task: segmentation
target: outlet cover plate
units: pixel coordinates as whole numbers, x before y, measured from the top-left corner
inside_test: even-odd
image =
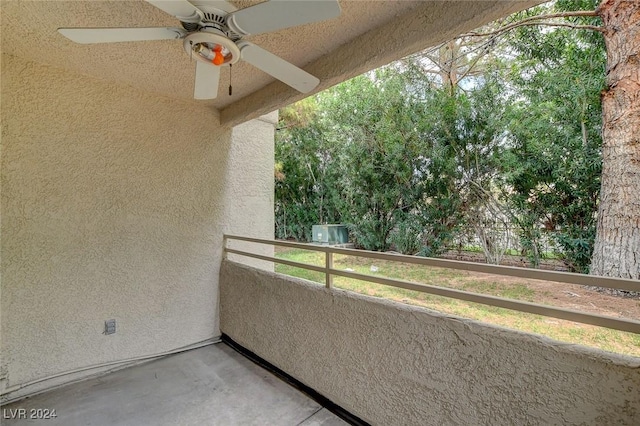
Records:
[[[114,334],[116,331],[116,321],[115,319],[105,320],[105,327],[104,334],[107,335]]]

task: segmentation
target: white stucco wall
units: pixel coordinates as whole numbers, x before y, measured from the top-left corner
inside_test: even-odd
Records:
[[[234,340],[364,420],[377,425],[532,425],[582,424],[586,425],[637,424],[640,417],[640,359],[620,356],[573,345],[564,344],[541,337],[499,328],[433,312],[426,309],[334,289],[330,290],[320,285],[226,261],[221,267],[221,330]]]
[[[22,384],[79,368],[163,352],[218,336],[218,274],[224,232],[238,232],[270,238],[273,234],[273,115],[248,122],[233,129],[221,127],[215,111],[194,101],[177,101],[2,55],[2,96],[1,339],[0,390],[10,399],[78,376],[66,376],[18,390]],[[103,336],[104,320],[117,319],[117,334]]]

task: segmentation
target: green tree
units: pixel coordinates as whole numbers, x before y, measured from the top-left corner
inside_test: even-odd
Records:
[[[498,180],[502,154],[504,150],[504,125],[505,109],[500,94],[503,86],[490,74],[486,74],[484,79],[475,81],[474,89],[465,91],[460,90],[448,98],[445,97],[432,104],[446,114],[442,117],[438,117],[438,127],[445,126],[445,132],[438,135],[437,139],[448,144],[452,151],[450,155],[453,162],[448,173],[449,178],[454,180],[455,196],[459,205],[457,212],[451,216],[458,218],[458,227],[465,227],[475,234],[481,244],[488,262],[498,264],[507,246],[503,238],[508,230],[508,214],[499,197]]]
[[[498,259],[487,249],[497,241],[484,231],[490,218],[511,218],[521,227],[521,238],[534,265],[539,258],[540,224],[562,246],[568,266],[577,271],[586,271],[593,250],[592,270],[600,274],[637,277],[640,266],[636,254],[640,251],[638,231],[638,150],[637,67],[633,66],[640,42],[638,2],[623,0],[606,0],[594,11],[595,0],[560,0],[553,6],[518,14],[482,33],[469,33],[430,52],[346,83],[313,98],[317,105],[308,124],[282,130],[283,147],[276,149],[281,160],[276,171],[278,229],[301,238],[309,225],[331,217],[347,221],[358,242],[366,248],[384,250],[392,244],[404,251],[434,255],[445,248],[462,225],[474,228],[494,262]],[[503,62],[510,65],[501,82],[487,72]],[[604,88],[603,127],[600,123],[601,105],[597,94]],[[600,183],[601,145],[606,179]],[[498,39],[510,29],[519,29],[511,39]],[[600,208],[597,236],[594,247],[596,206]],[[291,233],[287,221],[306,224]],[[308,149],[298,145],[309,139]],[[608,64],[604,67],[605,44]],[[513,106],[504,104],[510,96]]]
[[[356,243],[368,250],[387,250],[391,244],[390,235],[402,218],[411,210],[420,191],[415,172],[420,150],[420,142],[416,129],[422,117],[418,110],[401,74],[389,68],[382,68],[373,73],[357,77],[330,90],[320,97],[326,114],[325,118],[330,124],[330,137],[334,146],[340,146],[340,154],[336,158],[339,172],[336,186],[342,195],[339,207],[343,220],[348,224]]]
[[[275,142],[275,234],[277,238],[291,238],[301,241],[312,241],[311,229],[314,224],[330,223],[339,221],[339,214],[335,207],[335,199],[332,155],[333,151],[326,138],[316,99],[312,97],[297,103],[281,111]]]
[[[590,267],[591,274],[640,279],[640,257],[636,255],[640,250],[640,177],[640,145],[638,137],[640,133],[640,110],[637,103],[640,98],[640,77],[638,73],[638,52],[640,48],[640,3],[636,0],[604,0],[597,4],[596,0],[558,0],[552,13],[516,15],[507,25],[485,34],[474,34],[494,38],[514,28],[542,25],[592,31],[594,34],[584,35],[580,32],[574,32],[574,37],[589,44],[602,35],[606,48],[605,84],[601,93],[602,105],[602,168],[596,232]],[[534,57],[540,52],[547,59],[553,59],[543,53],[555,47],[535,40],[529,49]],[[539,39],[546,43],[545,33],[541,33]],[[583,245],[586,240],[573,239]]]
[[[533,263],[537,263],[539,256],[540,227],[554,239],[562,249],[566,263],[573,271],[588,272],[595,236],[597,203],[600,186],[601,160],[601,112],[600,93],[604,86],[605,49],[601,37],[595,37],[589,32],[578,32],[570,28],[543,29],[538,26],[526,26],[518,29],[508,41],[515,54],[508,79],[512,84],[512,119],[509,127],[513,143],[505,159],[504,175],[507,183],[513,190],[510,199],[519,214],[517,218],[521,228],[521,238]]]
[[[506,223],[508,219],[496,185],[504,136],[504,106],[501,81],[495,72],[501,62],[498,52],[490,50],[487,42],[470,37],[460,37],[403,60],[413,85],[424,95],[422,137],[425,141],[422,155],[425,160],[420,170],[425,196],[418,205],[422,227],[422,253],[430,256],[437,255],[449,247],[451,240],[463,230],[476,234],[482,243],[488,262],[497,263],[505,249],[492,230],[500,223]]]
[[[594,274],[626,278],[640,279],[640,182],[640,78],[638,56],[640,49],[640,2],[633,0],[604,0],[597,8],[598,16],[602,18],[607,55],[606,78],[606,88],[602,95],[603,119],[603,163],[596,238],[590,272]]]

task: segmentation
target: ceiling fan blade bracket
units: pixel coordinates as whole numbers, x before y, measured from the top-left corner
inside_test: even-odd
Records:
[[[230,30],[242,36],[245,36],[250,34],[250,33],[244,30],[239,26],[237,24],[235,19],[235,15],[231,14],[227,16],[226,23]]]
[[[194,15],[188,16],[176,16],[176,18],[182,22],[189,23],[199,23],[203,19],[203,15],[195,13]]]
[[[175,34],[175,39],[181,39],[185,37],[188,34],[187,31],[177,28],[173,28],[172,30]]]

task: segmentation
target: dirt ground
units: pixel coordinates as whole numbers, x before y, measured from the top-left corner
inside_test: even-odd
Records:
[[[589,287],[571,284],[520,278],[515,278],[518,282],[525,284],[530,289],[536,292],[535,303],[545,304],[597,314],[616,317],[623,317],[631,319],[640,319],[640,297],[624,297],[601,293]],[[464,252],[460,255],[456,252],[450,252],[442,257],[455,260],[473,261],[484,263],[484,256],[480,253]],[[475,275],[475,278],[492,282],[508,284],[513,282],[514,278],[500,275],[469,273]],[[567,271],[561,261],[553,260],[542,261],[541,269]],[[527,267],[526,261],[517,256],[506,256],[501,265]]]
[[[543,304],[597,314],[615,317],[622,317],[632,319],[640,319],[640,298],[623,297],[604,294],[584,286],[555,282],[517,278],[518,283],[524,284],[531,290],[536,292],[535,303]],[[469,273],[476,275],[474,279],[507,284],[514,282],[514,278],[499,275]]]
[[[468,261],[481,263],[485,263],[485,258],[483,254],[479,252],[463,251],[460,252],[456,251],[448,251],[439,257],[453,260]],[[561,260],[547,259],[541,260],[539,268],[541,269],[557,271],[568,271],[568,269]],[[502,260],[501,265],[505,266],[526,267],[530,266],[527,259],[521,256],[515,256],[505,255]]]

